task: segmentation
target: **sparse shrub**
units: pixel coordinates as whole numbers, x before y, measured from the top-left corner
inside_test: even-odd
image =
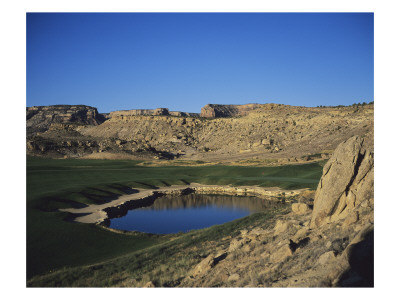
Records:
[[[259,273],[255,271],[251,271],[250,274],[250,281],[251,285],[256,286],[257,286],[262,283],[262,277]]]
[[[307,190],[302,192],[301,192],[298,197],[298,202],[302,203],[311,204],[313,203],[315,194],[315,191]]]

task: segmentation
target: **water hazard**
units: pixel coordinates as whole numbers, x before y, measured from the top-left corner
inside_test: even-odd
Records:
[[[138,208],[129,210],[125,216],[111,219],[109,227],[114,229],[162,234],[184,232],[196,229],[206,228],[218,224],[222,224],[240,218],[244,217],[253,213],[282,206],[279,202],[265,200],[254,197],[246,197],[219,195],[204,195],[192,193],[194,194],[175,196],[163,196],[154,200],[154,202],[151,206]]]

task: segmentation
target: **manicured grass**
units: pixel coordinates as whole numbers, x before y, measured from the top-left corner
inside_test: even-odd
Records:
[[[287,213],[290,207],[283,206],[275,209],[254,214],[228,223],[177,235],[168,241],[118,257],[114,259],[94,265],[68,268],[53,272],[43,276],[37,276],[28,281],[28,286],[76,287],[104,287],[116,285],[133,285],[142,286],[151,279],[157,286],[174,286],[182,280],[193,267],[217,248],[222,246],[228,248],[230,241],[223,238],[229,235],[234,237],[240,234],[240,230],[257,227],[266,228],[273,226],[273,217],[278,213]]]
[[[134,235],[126,235],[110,232],[94,225],[80,224],[65,221],[69,214],[56,211],[59,208],[85,205],[92,203],[99,203],[125,193],[131,187],[150,188],[195,182],[206,184],[218,184],[276,186],[287,189],[302,188],[316,188],[323,169],[319,163],[273,167],[205,166],[180,166],[150,167],[138,166],[138,161],[108,160],[57,160],[27,157],[27,276],[30,277],[68,266],[79,266],[106,260],[166,241],[168,237],[142,234]]]

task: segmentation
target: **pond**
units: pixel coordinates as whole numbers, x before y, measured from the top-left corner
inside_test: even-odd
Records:
[[[254,197],[240,196],[214,195],[205,195],[193,193],[192,194],[175,196],[163,196],[154,200],[150,206],[133,209],[128,211],[125,216],[110,219],[109,227],[114,229],[132,231],[162,234],[185,232],[196,229],[200,229],[227,222],[247,216],[253,213],[282,206],[283,204],[279,202],[266,200]]]

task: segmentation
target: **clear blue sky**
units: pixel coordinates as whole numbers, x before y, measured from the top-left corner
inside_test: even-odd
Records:
[[[348,104],[373,101],[374,69],[373,13],[278,13],[180,13],[123,13],[117,14],[27,13],[27,106],[63,104],[83,104],[96,107],[102,112],[125,109],[166,107],[170,109],[191,112],[200,112],[201,107],[208,103],[225,104],[265,103],[277,103],[308,106]]]

